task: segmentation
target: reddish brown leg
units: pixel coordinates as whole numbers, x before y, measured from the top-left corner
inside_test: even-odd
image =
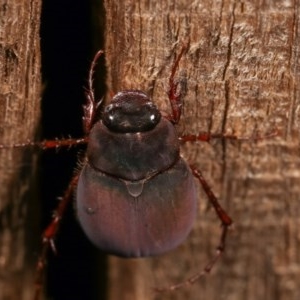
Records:
[[[0,149],[18,148],[27,147],[25,146],[37,147],[42,149],[46,149],[66,147],[70,147],[81,144],[87,144],[88,140],[87,136],[90,130],[94,120],[95,114],[97,109],[101,103],[101,100],[98,102],[95,101],[93,86],[93,76],[95,67],[98,59],[103,53],[102,49],[96,53],[96,54],[91,64],[89,72],[88,83],[88,88],[86,94],[86,99],[87,103],[83,106],[84,112],[83,122],[85,134],[87,135],[83,138],[77,139],[71,138],[63,139],[47,140],[40,142],[36,142],[28,141],[11,145],[0,145]]]
[[[0,145],[0,149],[19,148],[27,147],[27,146],[40,148],[43,149],[53,149],[53,148],[57,149],[65,147],[70,147],[82,144],[87,144],[89,138],[85,137],[83,138],[78,139],[70,138],[64,139],[46,140],[39,142],[33,142],[29,141],[21,143],[17,143],[12,145]]]
[[[96,54],[91,64],[89,72],[88,83],[88,88],[86,92],[86,103],[83,107],[84,111],[83,121],[83,125],[85,133],[88,134],[93,124],[94,119],[97,108],[99,107],[102,101],[102,100],[96,102],[95,99],[93,85],[93,77],[94,71],[97,61],[99,58],[104,52],[100,49]]]
[[[180,120],[182,108],[182,101],[181,92],[177,90],[178,86],[178,82],[175,82],[174,78],[180,62],[182,56],[189,46],[186,43],[182,48],[177,58],[176,58],[172,67],[171,74],[169,80],[169,88],[168,95],[171,107],[171,113],[172,114],[167,117],[173,124],[177,124]]]
[[[68,187],[61,198],[58,206],[53,215],[52,222],[48,226],[43,233],[42,238],[42,249],[37,263],[36,286],[33,300],[38,300],[42,289],[43,283],[44,272],[46,264],[46,259],[49,248],[50,247],[55,254],[56,250],[54,240],[60,225],[60,222],[64,214],[69,203],[72,201],[73,197],[72,198],[74,188],[77,186],[79,175],[75,175],[70,182]]]
[[[207,183],[202,174],[201,171],[191,166],[192,171],[194,176],[198,179],[207,195],[210,202],[213,206],[218,216],[222,223],[223,228],[224,227],[228,227],[232,224],[232,220],[221,206],[218,201],[216,197]]]
[[[45,149],[65,147],[69,147],[80,144],[85,144],[89,141],[87,136],[92,126],[97,108],[98,108],[102,101],[96,102],[94,97],[93,82],[93,75],[96,63],[98,59],[103,53],[100,49],[96,54],[91,64],[88,80],[88,88],[86,94],[87,103],[84,106],[84,112],[83,123],[86,136],[80,139],[71,139],[73,138],[58,140],[49,140],[41,142],[29,142],[17,144],[9,147],[4,146],[0,146],[0,148],[9,148],[13,147],[15,148],[27,146],[34,146]],[[43,243],[41,253],[37,265],[37,270],[36,287],[34,296],[34,300],[38,300],[43,284],[43,278],[46,262],[46,257],[50,246],[53,252],[56,252],[54,241],[56,235],[60,225],[60,222],[64,214],[69,203],[71,203],[73,191],[77,184],[79,175],[75,175],[72,179],[61,200],[54,214],[52,221],[45,230],[42,236],[42,241]]]
[[[212,258],[206,265],[203,270],[202,270],[186,280],[186,281],[164,288],[155,288],[155,290],[159,292],[176,290],[184,286],[193,284],[201,277],[209,273],[224,251],[225,251],[226,239],[229,226],[232,224],[232,220],[226,212],[221,206],[218,201],[202,174],[201,171],[191,166],[192,171],[194,176],[198,179],[207,195],[210,202],[213,206],[221,222],[222,230],[220,238],[219,244],[216,249],[216,254]]]
[[[239,136],[232,134],[221,133],[217,134],[207,133],[204,132],[197,135],[193,135],[189,134],[180,136],[179,139],[182,142],[189,142],[204,141],[208,142],[212,139],[217,138],[226,139],[239,140],[243,141],[244,140],[255,140],[255,141],[273,137],[278,135],[278,130],[276,129],[270,133],[265,135],[255,134],[251,136],[245,137]]]

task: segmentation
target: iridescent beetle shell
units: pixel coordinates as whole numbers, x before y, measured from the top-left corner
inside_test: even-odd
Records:
[[[102,119],[95,124],[90,133],[87,154],[87,161],[80,174],[77,190],[76,201],[78,219],[85,233],[96,246],[106,252],[125,257],[137,257],[157,255],[168,251],[176,247],[185,240],[193,225],[196,215],[197,200],[194,179],[190,169],[184,160],[180,157],[178,137],[174,125],[168,120],[162,116],[157,108],[145,93],[135,90],[120,92],[114,96],[111,102],[104,110]]]

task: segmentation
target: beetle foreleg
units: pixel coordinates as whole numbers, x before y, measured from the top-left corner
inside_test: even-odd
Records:
[[[99,107],[102,101],[102,99],[96,103],[95,99],[93,85],[93,76],[96,64],[96,63],[99,58],[104,52],[103,50],[99,50],[94,57],[90,67],[88,81],[88,88],[86,92],[86,103],[83,107],[84,111],[83,122],[84,130],[86,134],[89,133],[90,130],[93,124],[97,108]]]
[[[184,45],[181,50],[181,51],[177,57],[174,62],[171,70],[171,74],[169,78],[169,87],[168,94],[169,100],[171,107],[171,114],[168,118],[173,124],[177,124],[179,121],[181,116],[182,106],[182,96],[180,91],[178,91],[178,82],[175,82],[174,78],[180,61],[183,54],[187,51],[188,45],[189,44],[184,44]]]

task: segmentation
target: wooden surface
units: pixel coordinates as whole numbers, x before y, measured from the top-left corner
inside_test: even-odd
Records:
[[[264,136],[276,128],[280,131],[278,137],[256,141],[215,140],[208,143],[189,144],[183,147],[182,154],[189,162],[194,163],[200,168],[222,204],[234,220],[235,225],[229,233],[226,253],[209,276],[203,278],[193,285],[174,292],[155,294],[151,288],[165,286],[182,281],[200,270],[214,253],[220,234],[219,223],[200,186],[199,191],[199,216],[192,233],[185,243],[176,250],[160,257],[141,260],[110,259],[109,299],[148,299],[214,299],[247,300],[300,299],[299,215],[300,211],[299,193],[300,180],[299,135],[300,117],[299,113],[300,91],[297,85],[300,81],[299,55],[300,51],[300,1],[294,1],[160,1],[106,0],[106,53],[108,94],[124,89],[140,89],[147,92],[162,110],[169,111],[167,96],[168,79],[172,62],[186,40],[190,41],[189,51],[182,59],[176,76],[182,83],[186,83],[186,94],[184,98],[184,112],[178,129],[180,133],[196,133],[200,131],[234,133],[240,136],[251,136],[258,132]]]
[[[152,288],[180,282],[202,269],[214,252],[220,233],[219,223],[203,192],[199,186],[199,216],[193,231],[187,241],[177,249],[160,257],[137,260],[110,259],[108,299],[247,299],[300,299],[299,217],[299,127],[300,123],[299,108],[299,32],[300,1],[203,1],[106,1],[105,3],[106,15],[106,53],[108,94],[124,89],[137,88],[148,92],[162,110],[169,111],[166,92],[172,62],[186,40],[190,40],[189,50],[181,60],[177,76],[181,83],[186,84],[186,94],[184,98],[184,113],[178,129],[180,133],[197,133],[201,131],[235,133],[241,136],[250,136],[256,132],[266,134],[277,128],[280,133],[278,137],[261,141],[240,142],[216,140],[206,143],[183,146],[182,155],[201,169],[222,204],[235,221],[235,225],[230,232],[225,255],[209,275],[193,285],[172,293],[154,294]],[[7,144],[34,137],[38,130],[36,126],[39,112],[40,80],[39,40],[38,36],[40,4],[35,1],[29,3],[0,1],[0,87],[0,141]],[[27,299],[32,290],[33,270],[39,237],[34,231],[36,224],[27,224],[27,220],[33,221],[37,204],[29,202],[34,199],[28,192],[34,170],[34,158],[29,151],[0,151],[0,219],[1,223],[0,248],[0,299]]]
[[[39,42],[40,11],[41,5],[40,1],[10,1],[0,0],[0,140],[0,144],[8,145],[29,139],[33,140],[38,130],[37,123],[39,119],[39,104],[41,92],[40,59]],[[17,150],[0,150],[0,288],[0,299],[16,299],[25,300],[30,299],[33,288],[37,246],[39,241],[37,212],[39,207],[31,189],[35,185],[34,178],[36,158],[29,149]]]

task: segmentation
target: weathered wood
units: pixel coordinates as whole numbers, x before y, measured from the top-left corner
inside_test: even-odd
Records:
[[[235,221],[235,226],[229,235],[226,253],[210,275],[191,286],[178,291],[161,295],[152,293],[151,287],[164,286],[182,281],[200,270],[213,254],[220,234],[219,222],[207,203],[206,196],[199,187],[199,217],[193,232],[185,243],[175,251],[158,258],[130,261],[114,258],[110,260],[110,272],[109,299],[264,299],[299,299],[300,293],[299,219],[300,207],[299,203],[300,185],[299,133],[300,119],[299,111],[300,91],[297,85],[300,81],[299,55],[300,51],[300,1],[294,1],[183,1],[122,1],[106,0],[106,55],[109,92],[116,92],[122,89],[140,89],[148,92],[161,109],[168,110],[167,89],[172,61],[188,38],[190,43],[189,52],[182,58],[177,76],[182,81],[186,81],[187,90],[184,99],[184,112],[179,128],[179,132],[194,133],[201,131],[235,133],[240,136],[252,136],[256,131],[266,135],[276,128],[280,131],[278,137],[259,141],[214,141],[184,146],[182,153],[187,160],[198,165],[223,205]]]
[[[39,105],[41,90],[39,32],[41,2],[36,0],[32,1],[24,1],[16,0],[12,1],[0,0],[0,144],[10,145],[17,142],[34,139],[38,129],[39,113]],[[37,200],[34,196],[31,188],[34,184],[35,163],[37,158],[27,149],[19,150],[7,149],[0,151],[0,256],[0,299],[19,299],[24,300],[31,299],[34,285],[37,244],[39,238],[38,229]]]

